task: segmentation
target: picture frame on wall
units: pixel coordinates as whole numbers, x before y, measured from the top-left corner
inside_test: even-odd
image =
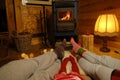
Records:
[[[25,0],[23,1],[27,4],[32,4],[30,5],[34,4],[33,5],[35,4],[38,5],[36,4],[41,5],[39,4],[44,5],[52,5],[52,0]]]

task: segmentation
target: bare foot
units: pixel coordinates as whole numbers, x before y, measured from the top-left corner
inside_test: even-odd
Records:
[[[73,47],[73,50],[76,54],[81,46],[75,42],[74,38],[72,37],[70,41]]]

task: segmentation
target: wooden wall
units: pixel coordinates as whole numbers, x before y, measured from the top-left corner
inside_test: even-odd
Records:
[[[88,32],[92,34],[94,33],[94,28],[95,22],[97,18],[100,14],[112,13],[116,15],[118,19],[118,20],[120,24],[120,0],[79,0],[78,5],[78,25],[79,23],[78,32],[80,34],[86,34]],[[11,30],[15,30],[11,28],[13,27],[14,29],[16,26],[16,30],[19,32],[21,32],[26,28],[30,29],[32,33],[38,33],[39,28],[37,27],[41,24],[38,24],[38,22],[40,18],[40,11],[42,11],[42,7],[40,6],[29,6],[25,5],[27,6],[22,5],[21,0],[6,0],[7,2],[7,8],[9,15],[8,13],[9,28]],[[12,7],[15,7],[15,18],[13,17],[11,18],[11,15],[12,17],[14,13],[12,14],[13,13],[9,10],[12,10],[13,12],[14,8]],[[48,14],[49,12],[49,14],[53,13],[51,11],[52,11],[51,7],[47,7],[47,10],[49,10]],[[117,37],[116,36],[115,41],[119,41],[120,43],[120,34],[119,32],[119,37]],[[13,1],[14,1],[14,4],[13,5],[9,4]],[[13,20],[14,19],[16,19],[14,23]],[[12,23],[11,24],[11,19],[12,19]],[[15,25],[13,24],[16,23]],[[13,8],[10,8],[11,7]]]
[[[40,6],[36,5],[22,5],[22,0],[6,0],[7,15],[8,17],[8,24],[11,24],[12,23],[10,22],[15,22],[13,23],[12,24],[14,24],[14,26],[10,25],[9,25],[10,29],[10,33],[11,31],[12,30],[16,30],[17,32],[21,32],[27,29],[29,31],[32,33],[38,33],[40,30],[40,18],[44,19],[43,18],[43,7],[39,5]],[[51,7],[47,7],[46,5],[45,9],[48,10],[48,14],[50,13],[51,15]],[[11,18],[15,19],[14,20],[14,21],[11,21]],[[11,28],[15,28],[13,29],[11,29]]]
[[[6,7],[6,12],[7,16],[8,30],[10,37],[12,32],[14,30],[16,30],[16,26],[15,15],[14,9],[13,0],[7,0],[5,1]]]
[[[84,34],[88,32],[93,34],[94,32],[94,28],[97,17],[101,14],[106,14],[108,13],[112,14],[111,13],[116,15],[118,19],[120,25],[120,7],[119,3],[120,5],[120,0],[113,0],[115,1],[111,0],[90,0],[92,1],[86,0],[80,0],[78,4],[79,4],[78,11],[78,15],[79,21],[78,19],[79,23],[79,34]],[[115,37],[115,40],[120,41],[120,32],[119,35],[116,39]]]

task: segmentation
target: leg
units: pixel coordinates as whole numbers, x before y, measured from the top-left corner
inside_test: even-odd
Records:
[[[87,73],[94,79],[97,80],[111,80],[111,76],[113,69],[107,67],[97,64],[90,63],[90,62],[83,58],[79,58],[81,59],[78,61],[79,64],[85,71]]]
[[[31,75],[35,72],[39,65],[40,65],[40,69],[45,69],[49,67],[49,66],[53,64],[53,62],[57,59],[57,55],[53,52],[49,53],[46,53],[37,57],[30,59],[23,60],[19,60],[13,61],[7,64],[0,68],[0,78],[3,80],[25,80]]]
[[[66,42],[64,41],[63,40],[62,44],[58,45],[54,50],[53,52],[48,52],[43,55],[39,56],[33,59],[38,62],[39,65],[40,63],[40,67],[38,68],[45,69],[46,69],[53,64],[53,63],[56,59],[60,59],[60,61],[63,57],[64,53],[64,49],[66,46]]]
[[[80,74],[78,66],[75,61],[75,59],[71,56],[70,55],[70,60],[72,64],[72,71],[77,73]]]
[[[89,61],[93,63],[101,64],[114,69],[119,69],[120,71],[120,67],[119,63],[120,65],[120,60],[113,58],[109,56],[100,56],[92,53],[88,51],[84,52],[84,54],[82,56]]]
[[[70,61],[69,57],[68,57],[64,59],[61,64],[60,72],[59,73],[65,72],[66,74],[66,66],[68,62],[69,61]]]
[[[61,62],[60,60],[56,60],[50,67],[45,70],[42,70],[38,68],[34,74],[28,79],[26,80],[53,80],[54,79],[54,75],[58,73],[60,68]]]
[[[59,52],[58,54],[56,50],[56,52],[46,53],[37,57],[36,57],[32,59],[23,60],[19,60],[13,61],[7,64],[0,68],[0,78],[3,80],[26,80],[28,78],[35,72],[39,65],[40,65],[40,68],[38,69],[42,69],[44,70],[48,68],[49,68],[49,66],[53,65],[53,63],[58,57],[59,59],[59,55],[62,55],[63,51],[64,48],[58,47],[57,48]]]
[[[53,64],[56,59],[57,59],[57,54],[56,56],[55,52],[48,52],[44,54],[37,57],[33,58],[40,66],[39,65],[39,69],[46,69]]]
[[[60,80],[58,79],[66,75],[66,65],[69,60],[69,58],[66,58],[62,61],[61,66],[59,71],[60,72],[54,75],[54,80]]]
[[[120,60],[113,58],[109,56],[101,56],[94,54],[93,53],[88,51],[84,49],[84,52],[82,54],[77,51],[79,51],[80,48],[81,50],[81,46],[77,44],[74,40],[75,39],[71,39],[71,42],[73,46],[73,50],[76,52],[78,52],[78,54],[76,55],[80,55],[89,61],[96,64],[97,62],[97,64],[101,64],[108,67],[115,69],[120,69],[120,64],[119,66]]]
[[[26,80],[31,74],[35,72],[35,71],[38,66],[38,64],[33,60],[29,59],[27,60],[18,60],[10,62],[9,63],[5,65],[0,68],[0,79],[3,80]]]
[[[72,56],[68,56],[70,57],[65,58],[62,63],[61,66],[60,73],[63,72],[67,73],[66,72],[66,66],[69,60],[71,62],[72,66],[72,71],[77,73],[80,74],[79,71],[79,70],[74,58]]]

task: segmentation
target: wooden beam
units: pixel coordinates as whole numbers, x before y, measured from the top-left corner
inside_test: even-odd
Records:
[[[14,0],[14,3],[15,7],[14,5],[15,11],[16,22],[17,32],[18,32],[22,31],[20,30],[23,29],[22,20],[21,12],[21,8],[22,2],[21,1],[23,0]]]
[[[6,3],[6,10],[7,20],[8,28],[9,36],[13,35],[12,34],[12,31],[15,30],[15,18],[14,14],[15,16],[14,11],[13,0],[6,0],[5,3],[6,1],[5,5]]]

